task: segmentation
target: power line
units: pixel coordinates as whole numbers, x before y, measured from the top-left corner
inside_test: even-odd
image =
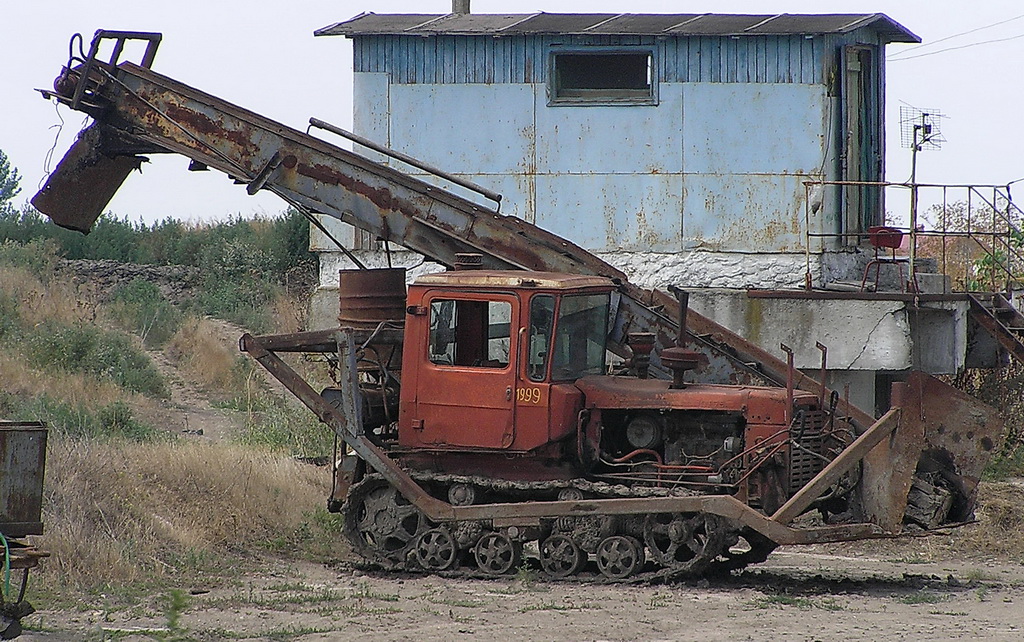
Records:
[[[943,49],[937,51],[924,53],[913,56],[898,58],[887,58],[887,62],[897,62],[934,55],[950,51],[968,48],[982,45],[1009,41],[1024,38],[1024,33],[1005,38],[995,39],[984,41]]]
[[[1011,18],[987,25],[979,27],[935,40],[927,43],[923,43],[897,53],[887,58],[891,60],[909,53],[913,53],[922,48],[929,47],[945,41],[987,29],[1014,21],[1019,19],[1024,18],[1024,13]]]

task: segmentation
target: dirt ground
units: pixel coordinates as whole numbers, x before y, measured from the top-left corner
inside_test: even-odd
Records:
[[[989,560],[925,562],[890,542],[869,554],[870,545],[787,548],[776,551],[766,563],[728,578],[668,584],[608,584],[591,572],[574,581],[547,581],[533,566],[501,579],[387,574],[345,563],[334,566],[266,560],[266,572],[243,575],[227,587],[183,586],[179,603],[171,608],[159,595],[126,609],[102,611],[40,611],[24,621],[30,630],[20,639],[29,641],[194,639],[293,640],[412,640],[420,642],[460,640],[884,640],[935,640],[958,639],[1017,640],[1024,638],[1024,565]]]

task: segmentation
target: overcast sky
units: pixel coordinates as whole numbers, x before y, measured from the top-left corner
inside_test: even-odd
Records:
[[[0,50],[5,67],[0,82],[0,146],[23,176],[19,205],[33,195],[48,169],[56,165],[83,125],[83,114],[46,103],[33,89],[50,86],[67,57],[71,34],[83,33],[87,45],[95,29],[158,31],[165,34],[153,70],[302,130],[311,115],[346,127],[351,127],[351,41],[341,37],[313,38],[312,31],[368,10],[377,13],[448,13],[450,0],[368,0],[361,2],[234,0],[178,0],[171,2],[92,0],[87,3],[34,0],[6,4],[0,24]],[[860,2],[856,0],[704,0],[686,3],[651,0],[473,0],[473,12],[654,13],[885,13],[923,39],[924,44],[887,46],[887,179],[902,182],[909,176],[910,152],[899,145],[899,104],[942,110],[943,150],[926,152],[920,156],[919,180],[940,183],[1007,183],[1024,177],[1024,125],[1021,121],[1024,92],[1024,3],[1014,0],[967,2],[960,0],[897,0]],[[251,197],[220,173],[187,173],[187,159],[168,154],[143,167],[143,175],[130,177],[108,208],[118,215],[152,222],[167,217],[194,220],[279,212],[286,206],[268,193]],[[49,166],[46,155],[57,140]]]

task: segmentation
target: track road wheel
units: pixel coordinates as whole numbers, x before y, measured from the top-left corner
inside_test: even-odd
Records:
[[[496,532],[490,532],[481,537],[474,549],[475,558],[479,569],[490,575],[502,575],[519,565],[521,557],[521,545],[503,534]]]
[[[458,548],[453,537],[447,528],[440,527],[425,531],[418,536],[413,546],[413,553],[417,563],[424,569],[430,571],[447,571],[458,565]]]
[[[380,477],[368,477],[351,488],[342,509],[344,517],[344,533],[357,553],[367,558],[392,566],[403,564],[411,546],[420,534],[429,529],[426,517],[393,487]]]
[[[663,566],[671,570],[673,575],[684,576],[699,576],[717,556],[722,552],[726,530],[721,527],[721,519],[714,515],[702,513],[659,513],[648,516],[645,522],[644,533],[644,540],[654,559]]]
[[[642,569],[645,561],[643,545],[635,538],[619,535],[614,535],[604,539],[599,545],[596,554],[597,565],[601,573],[611,579],[624,579],[633,576]]]
[[[539,548],[539,555],[541,566],[548,575],[555,578],[563,578],[575,574],[582,568],[586,561],[586,554],[574,543],[572,539],[562,534],[554,534],[543,541]]]

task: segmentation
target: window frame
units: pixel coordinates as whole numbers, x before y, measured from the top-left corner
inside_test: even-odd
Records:
[[[514,325],[519,305],[518,297],[505,295],[490,296],[473,293],[440,292],[426,298],[427,316],[427,329],[425,347],[427,364],[434,368],[449,369],[471,369],[475,371],[494,372],[508,372],[516,363],[515,352],[517,344],[517,339],[511,330]],[[436,361],[432,358],[431,345],[433,338],[433,325],[434,303],[449,301],[455,302],[456,308],[459,302],[483,303],[490,305],[499,304],[509,305],[509,326],[510,332],[507,338],[509,342],[508,362],[502,365],[461,364],[453,363],[449,364]],[[483,350],[487,351],[490,338],[485,338]],[[457,320],[456,325],[452,327],[453,332],[457,326]],[[456,343],[457,339],[453,338],[452,343]]]
[[[647,45],[633,45],[629,46],[597,47],[554,47],[549,51],[547,94],[547,106],[655,106],[659,105],[658,86],[658,59],[655,46]],[[588,97],[578,96],[558,96],[558,57],[564,55],[584,56],[589,55],[614,55],[616,54],[647,54],[650,67],[650,91],[648,96],[604,96],[596,95]]]

